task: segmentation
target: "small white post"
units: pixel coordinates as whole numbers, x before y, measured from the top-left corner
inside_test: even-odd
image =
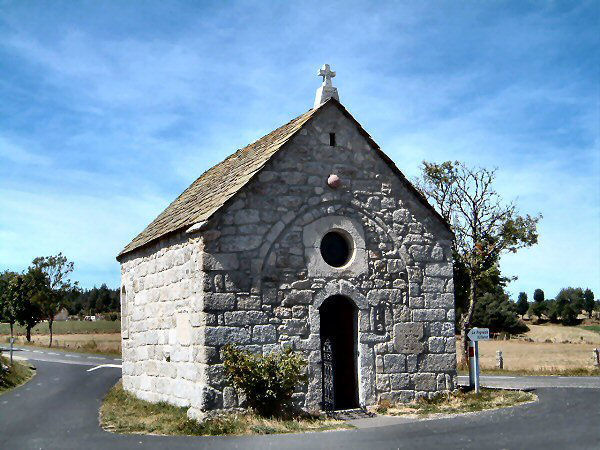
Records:
[[[474,342],[475,346],[474,348],[475,352],[475,383],[475,392],[477,395],[480,391],[479,374],[480,370],[479,363],[478,340]]]
[[[502,370],[503,368],[503,357],[502,350],[499,350],[496,352],[497,356],[497,367]]]
[[[474,345],[473,341],[469,340],[468,343],[468,356],[469,378],[469,388],[472,389],[474,388]]]

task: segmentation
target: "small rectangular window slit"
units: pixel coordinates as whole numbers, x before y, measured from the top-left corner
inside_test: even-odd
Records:
[[[329,133],[329,140],[330,146],[335,146],[336,144],[335,137],[335,133]]]

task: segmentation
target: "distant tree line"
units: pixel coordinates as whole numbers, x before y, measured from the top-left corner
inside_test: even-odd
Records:
[[[564,325],[574,325],[578,323],[577,317],[582,310],[591,318],[594,309],[600,309],[600,301],[596,301],[593,291],[590,289],[568,287],[560,290],[555,299],[546,300],[545,295],[543,290],[538,288],[534,291],[533,298],[533,302],[529,303],[526,293],[520,292],[517,303],[518,313],[522,316],[526,313],[540,318],[544,316],[554,323],[561,323]]]
[[[95,287],[88,289],[73,289],[68,293],[66,306],[70,315],[94,315],[99,313],[116,312],[120,310],[120,297],[118,288],[114,289],[108,288],[106,284],[102,284],[99,288]]]
[[[53,323],[57,315],[63,308],[67,308],[70,314],[87,314],[92,315],[100,312],[119,311],[119,289],[110,289],[104,284],[99,288],[80,290],[77,281],[71,281],[70,276],[74,269],[74,263],[69,260],[61,252],[59,255],[35,258],[27,269],[21,273],[6,271],[0,273],[0,322],[9,323],[11,336],[14,337],[14,325],[18,324],[25,327],[27,341],[31,341],[31,331],[35,325],[44,320],[48,321],[51,347],[53,337]]]

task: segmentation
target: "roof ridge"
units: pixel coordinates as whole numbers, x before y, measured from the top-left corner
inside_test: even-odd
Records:
[[[139,234],[118,254],[117,260],[127,253],[149,244],[166,235],[207,220],[222,207],[259,172],[275,153],[299,131],[305,123],[332,102],[347,117],[354,123],[358,130],[404,184],[417,198],[451,232],[450,226],[403,174],[388,155],[383,152],[379,146],[362,126],[336,98],[330,98],[318,107],[309,110],[246,146],[237,150],[220,162],[206,170],[193,182],[172,202]]]

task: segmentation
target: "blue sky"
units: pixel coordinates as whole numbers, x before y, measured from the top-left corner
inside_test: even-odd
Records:
[[[315,72],[324,62],[331,63],[341,100],[408,177],[417,176],[421,161],[461,160],[473,165],[498,166],[498,191],[508,200],[516,199],[522,213],[543,213],[539,245],[502,259],[503,273],[520,277],[508,288],[513,294],[542,287],[550,298],[564,285],[590,286],[600,298],[600,123],[599,50],[600,4],[596,2],[248,2],[90,1],[16,2],[0,0],[0,269],[24,270],[33,257],[63,252],[77,264],[74,276],[86,288],[103,282],[117,287],[120,271],[114,255],[203,171],[232,152],[310,108],[320,81]]]

